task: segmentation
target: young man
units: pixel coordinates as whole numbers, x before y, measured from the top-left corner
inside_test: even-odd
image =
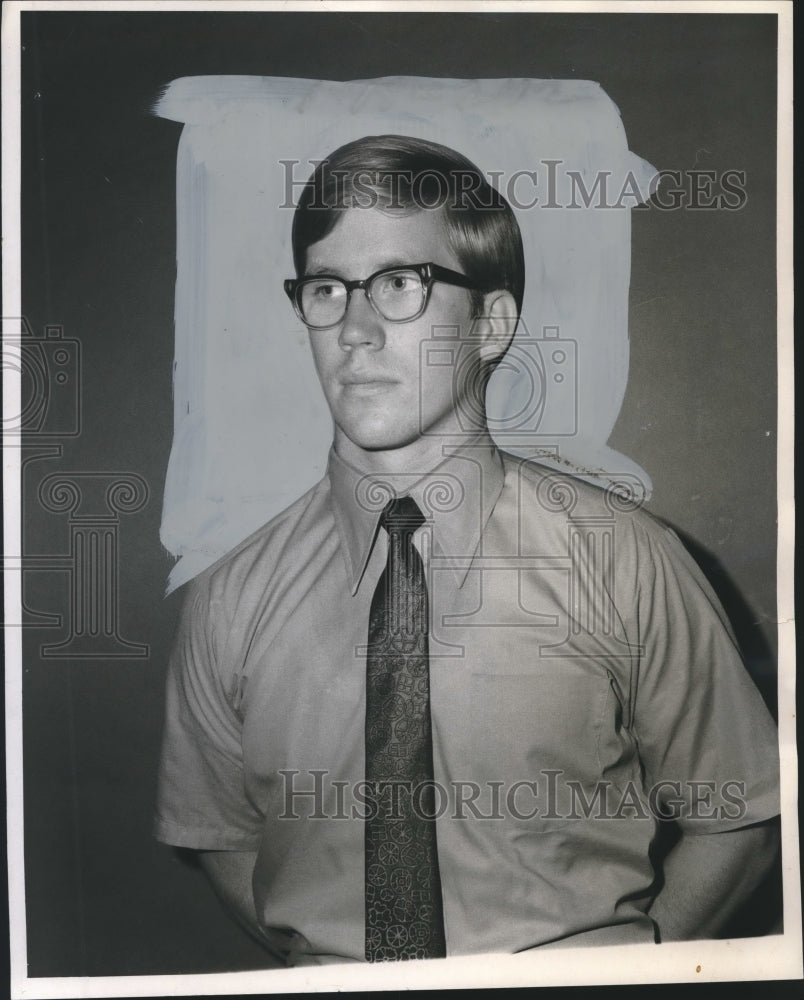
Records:
[[[303,194],[293,224],[296,278],[285,287],[309,333],[313,356],[335,427],[328,473],[321,483],[192,582],[170,668],[156,834],[168,843],[194,849],[220,897],[242,924],[288,963],[417,958],[553,946],[659,941],[715,935],[761,881],[775,857],[778,770],[774,725],[743,667],[720,604],[672,532],[612,494],[499,452],[488,435],[483,404],[484,383],[513,338],[525,286],[522,244],[512,210],[465,157],[434,143],[386,135],[350,143],[318,167]],[[658,829],[672,819],[681,835],[659,867],[652,858]],[[449,363],[429,363],[433,342],[450,344]]]

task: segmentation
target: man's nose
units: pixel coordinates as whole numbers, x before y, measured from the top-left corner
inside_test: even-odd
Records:
[[[376,312],[362,289],[355,289],[351,294],[339,335],[339,344],[345,348],[351,348],[363,345],[376,349],[383,348],[385,341],[384,329],[382,319]]]

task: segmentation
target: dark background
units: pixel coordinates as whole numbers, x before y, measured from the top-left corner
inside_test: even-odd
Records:
[[[71,438],[27,435],[24,537],[26,553],[45,560],[25,574],[24,739],[28,955],[30,976],[111,975],[216,971],[267,966],[266,955],[227,920],[198,871],[151,838],[150,828],[160,736],[165,665],[183,592],[162,598],[171,560],[158,543],[161,497],[172,432],[173,295],[175,276],[175,159],[181,126],[149,115],[162,86],[185,74],[243,74],[355,79],[392,75],[595,79],[619,106],[631,149],[661,169],[746,171],[747,202],[740,211],[634,211],[630,325],[632,375],[611,445],[637,460],[654,478],[652,511],[680,530],[728,608],[751,672],[773,708],[775,679],[776,363],[775,177],[776,17],[749,15],[662,15],[267,13],[22,13],[23,310],[37,337],[52,323],[80,342],[81,431]],[[149,486],[146,506],[119,519],[119,635],[148,647],[138,659],[47,658],[41,646],[63,640],[69,619],[67,571],[56,562],[71,550],[69,516],[45,510],[36,491],[52,472],[137,473]],[[774,916],[767,900],[753,911],[760,927]],[[49,431],[61,420],[55,391]],[[63,616],[47,629],[37,613]],[[56,442],[61,454],[39,450]]]

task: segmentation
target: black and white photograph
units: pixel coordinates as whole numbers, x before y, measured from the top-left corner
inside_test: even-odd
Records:
[[[300,3],[8,3],[3,5],[3,285],[5,696],[11,994],[14,998],[203,995],[373,990],[765,982],[767,991],[802,978],[793,588],[792,3]]]

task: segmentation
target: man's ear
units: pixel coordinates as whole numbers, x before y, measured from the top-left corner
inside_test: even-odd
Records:
[[[482,360],[488,362],[497,360],[506,352],[513,338],[518,320],[518,315],[514,298],[510,292],[505,290],[496,290],[485,295],[481,313],[474,321],[473,336],[480,341],[479,355]]]

